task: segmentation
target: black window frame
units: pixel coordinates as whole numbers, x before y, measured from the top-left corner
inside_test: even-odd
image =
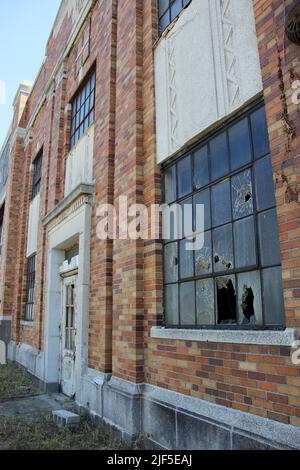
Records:
[[[163,10],[161,9],[161,5],[166,2],[163,0],[157,0],[158,23],[159,35],[162,35],[163,33],[176,18],[180,15],[181,11],[189,6],[192,0],[167,0],[168,6]],[[173,14],[172,9],[177,5],[179,9],[176,14]]]
[[[34,321],[34,306],[35,284],[36,266],[36,262],[37,256],[34,254],[27,258],[26,275],[26,296],[25,305],[24,320],[30,322]]]
[[[276,211],[276,200],[274,205],[266,209],[258,210],[256,206],[256,197],[255,184],[253,176],[255,163],[261,161],[267,157],[271,158],[270,154],[270,150],[258,158],[254,157],[253,140],[251,138],[251,147],[252,157],[251,162],[239,167],[238,169],[231,170],[223,176],[198,189],[195,189],[193,176],[194,168],[194,158],[192,158],[192,192],[168,202],[170,206],[175,203],[180,204],[192,198],[210,188],[210,210],[212,214],[211,188],[250,169],[253,194],[253,213],[255,228],[255,243],[257,256],[257,260],[256,264],[250,267],[237,269],[235,266],[232,270],[220,272],[215,272],[212,268],[212,273],[195,276],[195,259],[193,262],[193,276],[189,278],[180,279],[180,238],[177,242],[177,250],[178,274],[176,282],[166,282],[165,263],[165,247],[175,242],[176,240],[163,241],[163,283],[164,287],[163,300],[164,304],[163,321],[166,328],[174,329],[225,330],[282,330],[286,328],[285,321],[283,288],[282,293],[283,310],[281,313],[282,319],[281,323],[265,324],[265,310],[263,298],[263,286],[262,271],[273,268],[282,268],[282,264],[266,266],[261,266],[258,229],[258,214],[270,211]],[[237,278],[238,274],[249,273],[259,272],[260,276],[261,290],[261,303],[263,324],[239,324],[239,312]],[[230,118],[215,130],[211,131],[206,137],[175,155],[172,159],[161,166],[161,175],[162,193],[163,201],[165,201],[165,192],[164,177],[166,170],[170,169],[176,165],[185,158],[203,148],[215,137],[225,132],[227,133],[230,128],[247,117],[250,126],[250,116],[261,108],[264,108],[264,100],[261,98],[246,107],[236,115]],[[226,324],[218,323],[216,278],[229,277],[232,275],[235,279],[236,303],[236,323]],[[206,279],[214,279],[213,291],[214,299],[214,315],[215,323],[202,325],[197,324],[197,300],[196,281]],[[190,282],[194,282],[195,311],[195,323],[191,325],[180,323],[180,285]],[[179,320],[179,325],[168,323],[166,312],[166,285],[178,285],[178,295],[177,304]],[[233,233],[234,218],[231,213],[231,220],[219,226],[211,226],[209,230],[205,229],[205,232],[211,232],[211,240],[213,237],[213,231],[217,228],[231,224]],[[178,193],[178,173],[176,170],[176,190]],[[214,251],[212,247],[211,259],[213,264]],[[209,160],[209,171],[211,177],[211,164]],[[250,216],[246,216],[237,220],[245,219]],[[234,232],[233,234],[233,251],[234,249]],[[228,136],[227,138],[227,145],[229,150]],[[229,155],[228,157],[229,165],[231,160]],[[251,130],[249,127],[249,133],[251,137]],[[276,217],[277,225],[278,221]]]
[[[96,70],[94,67],[88,74],[73,98],[71,104],[71,120],[70,141],[69,146],[71,150],[82,137],[88,128],[94,123],[95,117],[95,104],[96,82]]]
[[[33,200],[40,192],[41,187],[42,171],[43,150],[42,148],[39,153],[37,155],[33,163],[33,175],[32,188],[32,192],[31,199]]]

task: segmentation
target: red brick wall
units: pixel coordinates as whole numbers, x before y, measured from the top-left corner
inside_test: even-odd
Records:
[[[113,243],[98,240],[96,235],[98,203],[117,203],[119,195],[127,195],[129,204],[161,202],[160,170],[156,164],[154,67],[153,52],[157,37],[156,0],[98,0],[91,13],[90,52],[83,67],[82,76],[74,76],[74,53],[73,47],[66,62],[66,74],[61,75],[55,86],[55,93],[50,91],[32,127],[32,140],[23,150],[23,142],[16,143],[14,168],[12,176],[20,185],[11,185],[10,205],[18,204],[14,218],[20,219],[17,248],[12,244],[7,256],[13,256],[15,279],[6,291],[7,302],[11,296],[14,304],[14,339],[43,348],[47,241],[44,227],[40,224],[39,237],[35,321],[32,327],[20,326],[24,306],[25,256],[30,180],[29,168],[39,148],[43,145],[43,181],[41,191],[41,219],[63,198],[64,157],[68,151],[70,116],[67,106],[80,84],[81,80],[95,64],[97,77],[95,123],[94,174],[96,181],[96,193],[92,216],[89,330],[89,367],[135,382],[146,382],[243,411],[300,426],[300,369],[291,364],[289,347],[216,344],[150,339],[150,327],[162,323],[162,252],[160,242],[118,240]],[[283,2],[279,0],[254,0],[254,5],[271,144],[282,252],[286,321],[289,327],[300,327],[299,292],[300,263],[299,258],[299,205],[295,196],[299,187],[299,123],[297,107],[291,103],[291,75],[297,77],[300,72],[298,61],[299,49],[283,39]],[[66,19],[61,32],[49,42],[47,60],[41,72],[22,118],[23,126],[27,125],[58,58],[65,47],[70,30],[70,19]],[[290,142],[281,122],[282,112],[294,123],[296,134]],[[88,18],[77,38],[78,45],[89,24]],[[284,89],[286,96],[286,107],[282,94]],[[293,2],[289,0],[286,4],[288,9]]]

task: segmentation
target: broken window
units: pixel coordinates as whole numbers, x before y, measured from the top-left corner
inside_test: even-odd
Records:
[[[231,270],[234,268],[233,248],[232,229],[232,225],[230,224],[214,230],[213,235],[213,243],[214,251],[213,249],[214,267],[214,272],[221,272]]]
[[[232,191],[232,198],[233,218],[236,219],[244,217],[253,213],[253,193],[251,177],[251,170],[246,170],[246,171],[237,175],[233,177],[231,181]]]
[[[253,271],[255,272],[242,273],[237,276],[238,280],[238,298],[239,320],[239,324],[244,325],[251,324],[262,325],[263,322],[262,317],[261,287],[261,280],[259,271]]]
[[[165,193],[165,202],[171,206],[175,201],[182,205],[193,203],[193,228],[201,226],[196,218],[196,204],[203,204],[205,216],[203,247],[194,251],[186,250],[187,243],[186,234],[176,243],[166,240],[164,256],[165,282],[165,316],[167,325],[174,326],[200,327],[212,325],[224,326],[229,325],[238,327],[279,326],[283,325],[283,299],[279,237],[274,191],[272,166],[270,156],[264,108],[255,108],[239,115],[237,121],[225,126],[208,141],[202,141],[185,155],[181,156],[164,170]]]
[[[228,277],[221,277],[216,279],[217,297],[218,324],[232,324],[236,323],[237,315],[236,296],[235,279],[233,275]]]
[[[212,273],[212,250],[211,231],[209,231],[204,233],[204,243],[203,247],[199,250],[195,250],[195,272],[196,276],[200,276],[205,275]]]
[[[208,279],[202,279],[196,282],[196,291],[197,313],[197,325],[213,325],[215,322],[214,314],[215,316],[214,299],[214,280],[210,278]]]

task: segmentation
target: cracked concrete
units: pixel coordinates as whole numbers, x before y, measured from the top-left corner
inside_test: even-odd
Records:
[[[6,399],[0,402],[0,416],[13,417],[17,415],[29,415],[65,409],[71,410],[74,406],[74,401],[65,396],[61,394],[43,394],[24,398],[14,399]]]

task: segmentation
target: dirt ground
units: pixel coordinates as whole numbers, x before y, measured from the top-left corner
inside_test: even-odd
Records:
[[[81,423],[79,427],[74,429],[64,428],[60,429],[53,423],[51,411],[64,408],[71,410],[74,402],[60,394],[42,394],[25,371],[14,365],[0,366],[0,450],[110,450],[125,449],[124,445],[96,426],[86,417],[81,416]]]

